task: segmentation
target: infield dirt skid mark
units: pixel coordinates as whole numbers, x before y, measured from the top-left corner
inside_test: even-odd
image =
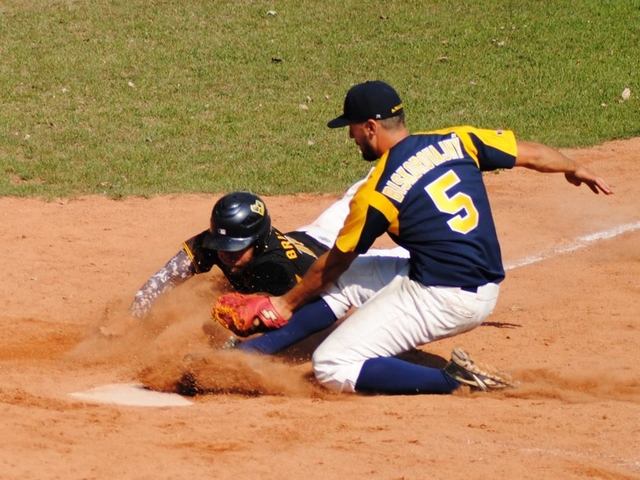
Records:
[[[516,389],[504,391],[505,397],[528,399],[556,399],[568,403],[575,403],[598,402],[609,400],[636,403],[640,402],[640,380],[624,374],[610,372],[608,368],[603,368],[601,372],[581,372],[570,376],[543,369],[518,370],[516,374],[520,383]]]

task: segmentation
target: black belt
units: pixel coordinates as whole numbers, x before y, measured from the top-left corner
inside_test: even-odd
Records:
[[[464,286],[459,288],[461,289],[461,290],[472,293],[477,293],[479,287],[477,286]]]

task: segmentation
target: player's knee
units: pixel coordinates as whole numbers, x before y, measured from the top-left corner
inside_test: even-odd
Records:
[[[343,392],[355,392],[355,383],[357,379],[357,373],[353,375],[354,366],[348,363],[341,362],[327,351],[320,348],[313,354],[312,362],[314,374],[317,380],[325,387],[332,390]]]
[[[316,378],[323,386],[332,390],[342,391],[342,387],[341,382],[338,381],[336,375],[339,368],[338,366],[334,364],[326,358],[316,352],[313,356],[312,361],[314,374]]]

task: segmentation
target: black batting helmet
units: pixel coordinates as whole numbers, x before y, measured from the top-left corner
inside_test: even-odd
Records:
[[[238,251],[253,245],[260,249],[265,247],[271,228],[271,220],[264,203],[258,196],[248,192],[232,192],[220,198],[213,207],[210,222],[210,234],[205,243],[206,247],[217,250],[233,252]]]

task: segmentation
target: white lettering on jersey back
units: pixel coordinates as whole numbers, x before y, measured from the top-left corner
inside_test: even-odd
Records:
[[[454,133],[450,138],[443,139],[438,144],[439,150],[435,145],[430,145],[422,149],[407,159],[393,172],[383,188],[382,193],[388,197],[401,203],[406,194],[413,185],[424,175],[435,167],[445,162],[464,158],[463,152],[460,140]]]

